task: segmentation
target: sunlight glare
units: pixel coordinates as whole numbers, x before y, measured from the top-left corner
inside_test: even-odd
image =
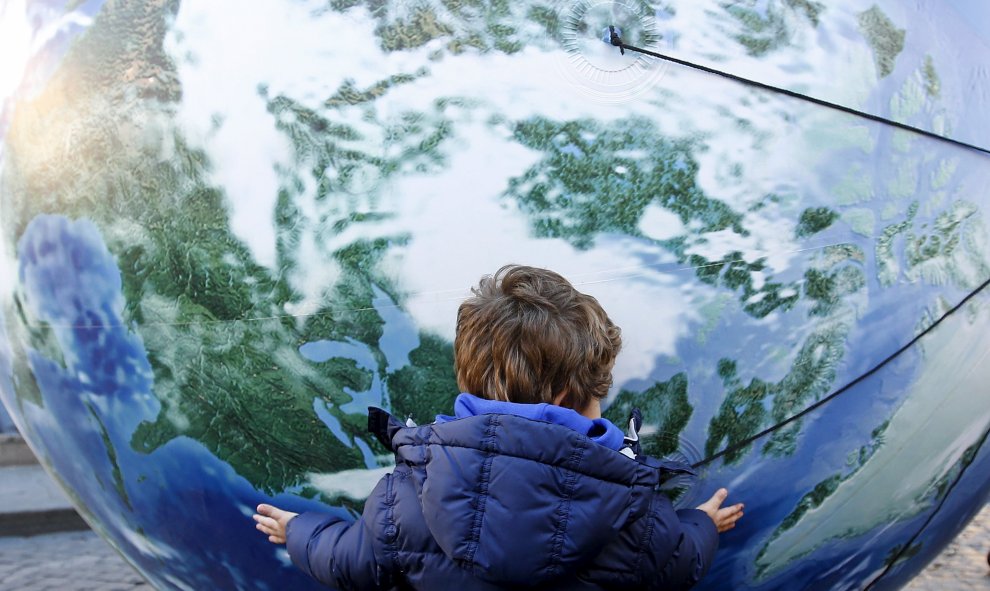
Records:
[[[31,42],[31,30],[26,18],[26,0],[8,0],[0,3],[0,99],[8,97],[15,92],[23,79],[24,71],[28,61]]]

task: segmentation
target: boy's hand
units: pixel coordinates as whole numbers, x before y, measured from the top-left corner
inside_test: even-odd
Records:
[[[743,509],[744,505],[741,503],[723,508],[720,507],[727,497],[728,493],[727,489],[721,488],[707,501],[696,508],[707,513],[714,523],[719,533],[726,531],[733,528],[738,520],[743,516]]]
[[[257,508],[257,513],[253,515],[253,519],[257,522],[256,529],[268,535],[269,541],[276,544],[286,544],[286,528],[290,520],[299,514],[282,510],[276,507],[266,504],[260,504]]]

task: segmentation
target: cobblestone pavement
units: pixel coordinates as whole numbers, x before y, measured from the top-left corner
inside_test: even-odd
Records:
[[[152,587],[104,541],[91,531],[82,531],[26,537],[0,537],[0,591],[153,591]]]
[[[985,591],[990,590],[990,567],[987,562],[990,549],[990,504],[988,504],[945,550],[921,573],[905,587],[903,591]]]
[[[85,531],[28,537],[0,537],[0,591],[154,591],[108,544],[91,531]],[[987,563],[987,553],[990,549],[990,506],[989,504],[965,531],[924,571],[906,587],[904,591],[990,591],[990,570]]]

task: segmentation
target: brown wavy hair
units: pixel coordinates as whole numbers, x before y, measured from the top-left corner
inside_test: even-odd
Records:
[[[561,405],[581,411],[594,399],[604,399],[612,382],[611,372],[621,345],[621,334],[595,298],[579,292],[564,277],[550,270],[518,265],[506,265],[492,275],[483,276],[469,298],[461,304],[458,311],[454,349],[456,378],[460,389],[484,398],[523,403],[554,402],[558,395],[563,395]]]

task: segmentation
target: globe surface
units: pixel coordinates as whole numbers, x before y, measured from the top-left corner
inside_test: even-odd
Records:
[[[250,516],[258,502],[353,515],[393,459],[366,431],[366,406],[377,405],[421,423],[449,410],[457,391],[451,366],[456,306],[479,277],[511,261],[552,268],[601,301],[625,337],[605,415],[622,425],[633,406],[642,409],[646,451],[696,463],[699,474],[670,488],[678,506],[693,506],[722,485],[747,506],[744,521],[726,535],[703,589],[897,589],[934,557],[985,501],[990,487],[988,323],[990,252],[983,215],[990,178],[988,154],[964,145],[985,143],[990,115],[988,12],[982,2],[758,0],[578,1],[272,1],[8,2],[0,19],[25,42],[24,61],[0,95],[0,398],[24,436],[91,525],[159,588],[317,589],[254,529]],[[600,37],[612,23],[626,42],[930,132],[920,133],[608,45]]]

